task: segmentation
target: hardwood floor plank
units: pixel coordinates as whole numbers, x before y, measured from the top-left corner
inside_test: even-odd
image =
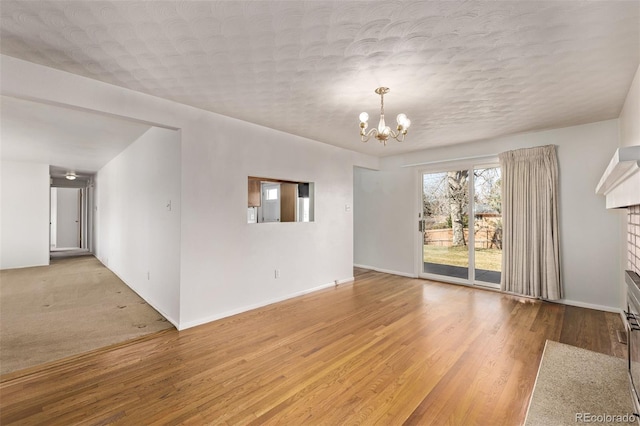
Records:
[[[618,339],[617,333],[622,332],[625,340],[627,338],[626,331],[622,322],[622,318],[617,314],[607,314],[605,316],[607,324],[607,333],[610,339],[609,345],[611,348],[611,353],[618,357],[627,357],[627,348],[626,343],[622,344]]]
[[[572,306],[566,306],[565,322],[560,339],[561,342],[581,347],[598,352],[615,354],[620,352],[621,344],[617,342],[617,337],[612,334],[612,327],[608,326],[608,322],[619,325],[615,328],[623,329],[622,323],[618,314],[588,309]]]
[[[180,332],[167,332],[141,341],[81,355],[15,376],[0,378],[0,424],[219,424],[223,425],[334,424],[519,424],[523,422],[545,341],[551,339],[622,357],[625,347],[616,342],[615,330],[622,327],[619,315],[531,300],[484,290],[388,275],[364,270],[355,270],[356,282],[324,290]]]

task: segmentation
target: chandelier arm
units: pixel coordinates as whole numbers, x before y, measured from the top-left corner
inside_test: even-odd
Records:
[[[364,142],[368,142],[373,136],[377,136],[378,133],[377,130],[378,129],[372,128],[369,132],[361,134],[361,141]]]
[[[403,142],[405,137],[406,132],[402,131],[393,131],[392,129],[390,136],[392,137],[399,142]]]

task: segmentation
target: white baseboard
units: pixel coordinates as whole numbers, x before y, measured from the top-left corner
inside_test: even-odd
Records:
[[[311,293],[338,285],[355,281],[353,277],[337,280],[333,282],[297,292],[280,297],[271,299],[254,304],[216,314],[199,319],[182,323],[178,326],[177,325],[178,330],[184,330],[193,327],[211,322],[228,317],[283,301],[293,298]]]
[[[389,274],[401,276],[411,278],[416,278],[418,277],[414,274],[403,272],[391,270],[384,269],[366,265],[355,264],[352,266],[359,268],[366,269]]]
[[[565,299],[561,299],[557,300],[551,302],[556,302],[562,304],[579,307],[609,312],[622,314],[622,309],[608,306],[593,304]]]
[[[352,282],[356,279],[353,276],[348,278],[340,280],[337,280],[337,284],[339,285]],[[334,284],[335,286],[335,283]]]
[[[573,306],[586,308],[608,312],[618,313],[622,315],[622,310],[619,308],[576,301],[565,299],[561,299],[552,302]],[[398,271],[388,270],[371,266],[358,264],[354,264],[354,267],[365,269],[373,270],[379,272],[402,276],[412,278],[417,278],[416,275]],[[485,288],[483,289],[496,290],[491,288]],[[467,285],[465,284],[457,283],[453,282],[456,284]],[[497,291],[501,291],[498,288]]]

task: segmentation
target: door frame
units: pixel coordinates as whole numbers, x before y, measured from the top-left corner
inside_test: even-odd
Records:
[[[422,203],[423,175],[431,173],[443,173],[454,170],[470,170],[467,186],[470,201],[474,199],[475,191],[475,175],[473,171],[480,168],[500,167],[498,156],[493,157],[480,157],[476,159],[470,158],[461,160],[439,161],[423,164],[415,170],[415,181],[416,185],[414,198],[415,202],[414,213],[416,219],[414,231],[415,238],[414,242],[415,252],[415,275],[420,278],[469,286],[493,289],[500,289],[500,284],[479,281],[475,281],[475,233],[470,231],[468,235],[469,257],[468,279],[438,275],[424,272],[423,245],[423,232],[419,231],[419,223],[422,219],[423,209]],[[469,229],[475,226],[475,216],[474,211],[475,203],[469,201],[468,205]]]
[[[79,190],[78,220],[79,248],[86,249],[93,254],[94,248],[95,229],[94,180],[93,175],[85,181],[77,182],[66,182],[51,178],[50,188],[60,188],[75,189]],[[51,249],[51,215],[52,207],[51,192],[49,189],[49,218],[50,222],[49,237],[49,252]]]

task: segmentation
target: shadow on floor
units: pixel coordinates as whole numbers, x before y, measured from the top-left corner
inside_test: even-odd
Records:
[[[469,279],[469,272],[468,268],[448,265],[439,264],[424,262],[423,272],[426,273],[451,277],[465,279]],[[500,283],[501,273],[497,271],[493,271],[480,269],[475,269],[475,280],[483,282],[498,284]]]
[[[87,249],[85,248],[71,248],[69,249],[52,249],[50,252],[50,259],[57,259],[91,255],[93,254]]]

